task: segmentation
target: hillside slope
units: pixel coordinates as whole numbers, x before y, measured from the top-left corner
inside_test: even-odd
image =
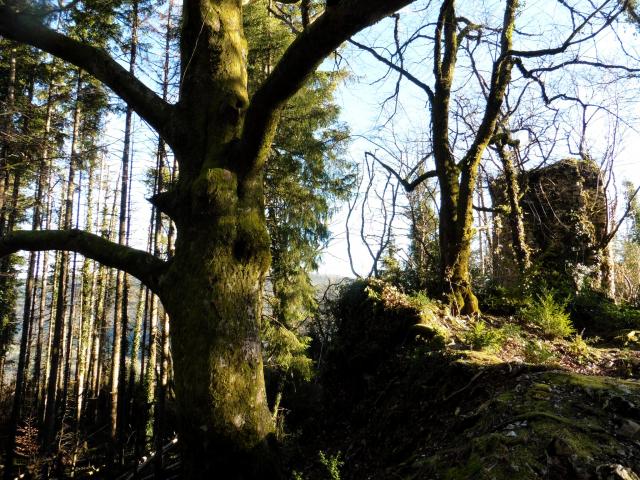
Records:
[[[511,335],[482,352],[469,349],[470,334],[478,320],[448,317],[447,312],[410,301],[384,286],[361,286],[346,296],[348,304],[341,307],[346,317],[338,319],[337,334],[320,379],[324,409],[300,424],[302,436],[296,436],[297,448],[291,453],[298,466],[293,478],[345,480],[386,479],[640,479],[640,382],[636,379],[640,362],[637,351],[617,348],[576,347],[576,340],[539,340],[534,330],[510,329]],[[515,322],[514,318],[488,319],[485,336]],[[537,363],[524,356],[532,343],[551,353],[551,358],[543,356]],[[416,321],[425,327],[415,329]]]

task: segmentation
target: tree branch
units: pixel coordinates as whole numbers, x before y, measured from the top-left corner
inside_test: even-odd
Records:
[[[63,250],[76,252],[88,258],[98,261],[106,266],[116,268],[132,275],[137,278],[152,290],[158,293],[159,287],[159,277],[166,267],[166,262],[146,252],[117,244],[97,235],[74,229],[70,230],[16,231],[7,236],[0,238],[0,258],[21,250],[30,251],[55,250]]]
[[[604,69],[607,70],[621,70],[627,73],[636,74],[640,73],[640,68],[635,68],[619,64],[608,64],[603,62],[583,60],[577,58],[546,67],[538,67],[528,70],[531,75],[543,72],[551,72],[563,69],[569,66],[586,66]]]
[[[270,75],[254,95],[246,115],[242,137],[239,147],[239,158],[247,176],[260,170],[267,157],[269,145],[275,133],[279,111],[288,99],[292,97],[304,84],[308,77],[320,64],[329,55],[354,34],[413,2],[415,0],[342,0],[335,6],[330,7],[293,41]]]
[[[437,176],[437,172],[434,170],[425,172],[418,176],[417,178],[410,182],[408,180],[401,177],[398,172],[388,165],[377,158],[377,156],[370,152],[365,152],[365,156],[370,156],[376,161],[386,170],[393,176],[398,180],[405,190],[405,191],[409,193],[414,191],[417,187],[429,178],[433,178]]]
[[[0,3],[0,35],[13,40],[31,45],[73,64],[86,71],[110,88],[130,106],[137,114],[151,125],[171,145],[172,139],[170,124],[173,107],[166,102],[118,63],[105,51],[63,35],[41,24],[36,17],[26,13],[21,13],[14,7]]]
[[[474,205],[472,207],[475,211],[482,212],[498,214],[507,214],[508,212],[507,208],[505,206],[491,207],[484,207],[480,206]]]
[[[434,92],[430,86],[423,82],[413,75],[408,70],[397,65],[380,54],[373,48],[351,39],[350,38],[349,43],[371,54],[376,59],[391,69],[397,72],[426,93],[430,102],[433,103]]]
[[[619,229],[625,220],[629,215],[633,207],[633,203],[636,197],[640,191],[640,185],[634,191],[627,201],[627,205],[623,214],[612,230],[604,236],[599,245],[601,249],[605,249],[613,239],[617,233]]]
[[[556,47],[536,50],[510,50],[506,54],[513,57],[533,58],[562,53],[571,47],[578,44],[583,43],[596,37],[606,28],[613,23],[618,16],[625,10],[625,6],[628,2],[624,1],[622,7],[614,9],[614,12],[606,16],[606,21],[598,28],[584,37],[576,38],[580,32],[586,28],[597,14],[601,13],[608,4],[612,3],[617,4],[609,0],[605,0],[603,4],[588,15],[579,26],[575,28],[562,44]]]

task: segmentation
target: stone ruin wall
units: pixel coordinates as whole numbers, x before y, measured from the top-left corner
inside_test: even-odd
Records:
[[[571,278],[577,283],[581,275],[589,275],[597,284],[603,265],[609,260],[600,247],[608,228],[607,200],[604,189],[602,172],[594,161],[586,160],[566,159],[547,166],[525,172],[519,178],[523,221],[534,267],[548,270],[552,269]],[[494,214],[493,263],[494,278],[502,285],[513,286],[520,282],[519,270],[514,258],[512,246],[512,234],[506,213]],[[491,183],[490,192],[494,208],[501,206],[508,208],[504,178],[497,178]]]

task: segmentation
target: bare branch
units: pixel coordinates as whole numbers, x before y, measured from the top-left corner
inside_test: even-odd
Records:
[[[505,214],[507,213],[507,209],[503,206],[494,207],[490,207],[473,205],[473,208],[475,211],[482,212],[498,214]]]
[[[614,13],[607,16],[607,19],[602,26],[584,37],[576,38],[581,31],[592,21],[594,17],[603,11],[606,6],[612,2],[612,0],[605,0],[600,7],[596,8],[592,13],[585,18],[581,24],[577,26],[560,46],[545,49],[522,51],[524,50],[510,50],[505,54],[513,57],[532,58],[558,54],[567,51],[570,47],[592,39],[596,37],[604,30],[615,21],[615,20],[625,9],[624,4],[628,3],[623,1],[623,6]]]
[[[350,268],[352,272],[356,278],[361,278],[361,276],[356,270],[354,266],[352,251],[350,230],[349,226],[350,222],[350,219],[354,212],[357,204],[360,193],[360,189],[364,181],[364,175],[359,175],[360,178],[359,183],[355,191],[353,202],[349,199],[347,203],[348,205],[348,211],[345,222],[345,231],[347,246],[347,251]]]
[[[13,40],[31,45],[73,64],[86,71],[109,87],[119,96],[172,145],[171,120],[172,106],[166,102],[118,63],[105,51],[66,36],[44,26],[35,17],[25,13],[21,13],[16,9],[5,4],[0,4],[0,35]]]
[[[505,10],[500,45],[500,55],[495,61],[493,66],[490,87],[487,97],[486,106],[482,120],[478,128],[473,143],[461,162],[463,180],[462,184],[470,185],[463,179],[471,176],[471,172],[479,162],[485,148],[494,133],[496,124],[505,95],[507,87],[511,80],[511,73],[513,62],[507,53],[511,50],[513,27],[514,29],[517,2],[509,0]],[[458,204],[463,208],[466,208],[462,204]]]
[[[527,71],[531,74],[542,72],[550,72],[560,70],[570,66],[578,65],[581,66],[586,66],[608,70],[621,70],[628,73],[636,74],[640,73],[640,68],[635,68],[624,65],[614,64],[609,64],[602,62],[582,60],[576,58],[554,65],[546,67],[538,67]]]
[[[619,229],[631,212],[633,205],[634,201],[636,197],[640,191],[640,185],[634,191],[628,198],[626,207],[625,211],[612,230],[608,234],[604,236],[600,243],[600,248],[606,248],[613,239],[617,233]]]
[[[427,93],[430,102],[432,103],[434,94],[430,86],[420,80],[403,67],[397,65],[380,54],[373,48],[351,39],[350,38],[349,43],[371,54],[376,59],[391,69],[394,70],[418,87]]]
[[[21,250],[30,251],[57,250],[73,251],[99,262],[106,266],[119,269],[134,276],[155,292],[159,291],[159,277],[166,268],[167,263],[146,252],[112,242],[100,236],[72,228],[72,230],[16,231],[0,239],[0,258]]]
[[[410,192],[414,191],[417,187],[429,178],[433,178],[437,176],[437,172],[434,170],[425,172],[417,177],[417,178],[410,182],[406,179],[400,176],[399,173],[387,164],[378,159],[376,155],[370,152],[365,152],[365,156],[369,156],[376,161],[386,170],[400,182],[406,192]]]

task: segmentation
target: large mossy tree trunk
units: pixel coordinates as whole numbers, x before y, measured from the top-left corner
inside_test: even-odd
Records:
[[[177,231],[175,255],[160,283],[159,295],[170,318],[176,394],[185,467],[182,477],[194,479],[219,477],[227,479],[277,478],[276,469],[267,445],[273,426],[266,399],[259,332],[262,287],[270,261],[270,242],[265,223],[261,175],[249,171],[255,159],[242,159],[234,147],[241,137],[244,118],[249,102],[247,87],[246,44],[242,30],[242,13],[237,1],[197,2],[187,1],[181,36],[182,68],[181,109],[188,114],[188,121],[177,125],[178,130],[188,135],[188,141],[174,148],[180,169],[180,178],[172,190],[158,197],[157,206],[175,220]]]
[[[351,0],[332,5],[294,40],[250,101],[247,90],[247,47],[242,30],[242,0],[184,0],[180,36],[181,66],[179,102],[169,105],[102,50],[55,32],[38,23],[37,18],[7,5],[0,5],[0,35],[34,45],[81,67],[106,84],[156,130],[173,151],[179,167],[179,176],[167,191],[154,195],[153,204],[176,223],[177,235],[174,256],[167,261],[98,236],[76,230],[18,232],[0,239],[0,258],[18,250],[71,250],[137,277],[160,297],[169,316],[180,442],[183,447],[183,479],[267,480],[280,478],[278,462],[269,444],[274,428],[266,399],[259,328],[264,280],[270,263],[270,242],[265,222],[262,172],[276,131],[280,110],[328,55],[354,34],[408,4],[413,0]]]
[[[449,301],[455,313],[471,315],[477,314],[479,310],[477,299],[472,290],[469,269],[469,264],[471,253],[471,243],[473,235],[471,209],[460,216],[458,204],[461,199],[457,173],[454,171],[440,179],[440,185],[447,185],[440,192],[441,207],[440,214],[439,239],[440,248],[442,289],[449,297]],[[473,196],[471,191],[468,196]]]
[[[177,220],[178,236],[175,256],[163,284],[167,287],[161,291],[161,298],[170,318],[176,394],[180,423],[180,441],[184,443],[184,478],[212,478],[212,472],[225,479],[276,478],[276,468],[267,445],[273,426],[266,399],[263,374],[259,326],[262,284],[269,264],[269,242],[259,202],[238,196],[233,174],[223,170],[213,170],[209,176],[209,188],[217,192],[213,198],[204,191],[195,194],[195,212]]]

